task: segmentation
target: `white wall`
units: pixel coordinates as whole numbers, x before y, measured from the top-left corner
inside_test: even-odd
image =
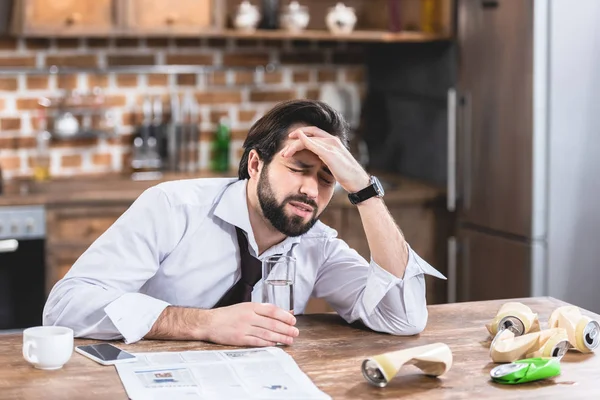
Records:
[[[549,157],[548,262],[548,285],[549,295],[600,313],[600,0],[550,0],[550,44],[548,124],[549,132]]]

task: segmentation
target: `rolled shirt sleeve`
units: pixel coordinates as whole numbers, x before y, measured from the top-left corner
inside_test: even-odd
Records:
[[[343,241],[332,237],[325,245],[323,267],[317,277],[313,294],[317,297],[323,297],[345,319],[349,322],[360,320],[373,330],[399,335],[411,335],[419,333],[424,329],[427,322],[426,294],[424,273],[443,279],[447,279],[424,260],[407,244],[408,254],[408,261],[403,278],[396,277],[373,261],[369,263]]]
[[[161,262],[175,246],[183,228],[181,223],[170,210],[171,206],[166,195],[160,187],[154,187],[145,191],[119,219],[86,250],[69,271],[53,288],[45,305],[42,324],[65,326],[73,329],[76,336],[106,340],[123,339],[128,343],[136,342],[145,336],[168,303],[140,293],[140,289],[157,271]]]
[[[164,309],[170,305],[169,303],[140,293],[125,293],[103,309],[126,343],[133,343],[143,338],[150,330]]]

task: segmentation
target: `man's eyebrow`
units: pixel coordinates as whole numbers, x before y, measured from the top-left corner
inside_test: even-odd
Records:
[[[305,163],[297,159],[294,159],[293,161],[296,166],[303,169],[309,169],[313,167],[313,165]]]
[[[296,159],[295,158],[294,163],[295,165],[300,168],[305,169],[309,169],[313,167],[313,165],[309,164],[306,163]],[[330,170],[327,166],[323,166],[322,171],[333,177],[333,175]]]

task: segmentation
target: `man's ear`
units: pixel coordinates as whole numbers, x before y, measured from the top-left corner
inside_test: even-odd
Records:
[[[248,172],[251,178],[253,178],[257,177],[261,170],[263,166],[263,162],[260,157],[258,153],[254,148],[253,150],[251,150],[248,156]]]

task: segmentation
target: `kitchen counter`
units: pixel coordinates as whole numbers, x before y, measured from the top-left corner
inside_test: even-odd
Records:
[[[61,178],[45,182],[37,182],[22,180],[7,182],[4,195],[0,195],[0,206],[43,205],[50,207],[55,206],[85,204],[104,204],[108,205],[116,203],[132,202],[146,189],[162,182],[174,180],[213,177],[232,177],[236,175],[235,170],[229,173],[219,174],[208,172],[203,172],[195,174],[186,174],[166,173],[160,180],[142,181],[133,181],[128,176],[115,174],[90,177]],[[399,204],[428,202],[440,198],[444,193],[443,189],[431,185],[392,175],[378,174],[382,179],[386,192],[385,199],[387,203]],[[343,190],[338,190],[332,201],[332,205],[352,207]]]

